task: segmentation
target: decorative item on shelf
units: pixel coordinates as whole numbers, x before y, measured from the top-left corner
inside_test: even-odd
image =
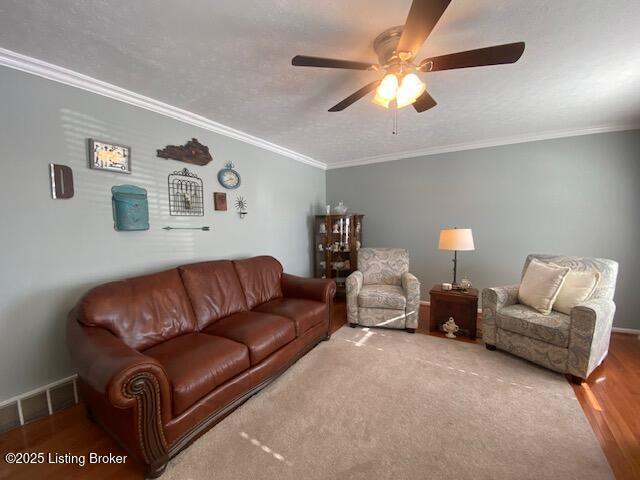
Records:
[[[234,165],[231,161],[225,164],[225,168],[221,169],[218,173],[217,177],[220,185],[227,189],[235,189],[239,187],[241,182],[241,178],[238,172],[234,169]]]
[[[337,262],[332,262],[332,268],[336,270],[341,270],[345,269],[345,262],[343,261],[335,261]]]
[[[147,195],[147,191],[143,188],[131,185],[112,186],[112,207],[115,231],[136,231],[149,229],[149,217]]]
[[[168,230],[166,231],[175,230],[193,230],[210,231],[210,227],[209,226],[197,227],[175,227],[167,226],[162,228],[164,229],[162,230]]]
[[[238,196],[235,202],[235,206],[241,219],[245,219],[243,218],[248,214],[247,207],[247,203],[243,196]]]
[[[464,290],[467,290],[471,288],[472,286],[472,284],[470,280],[467,275],[464,275],[459,284],[459,287]]]
[[[127,146],[115,144],[93,139],[88,139],[89,161],[89,165],[91,169],[102,170],[120,173],[131,174],[131,148]]]
[[[214,209],[217,211],[227,211],[227,202],[226,193],[222,192],[214,192],[213,197],[214,195]]]
[[[71,168],[65,165],[49,163],[50,176],[51,194],[53,199],[68,199],[74,197],[73,173]]]
[[[200,166],[206,165],[212,161],[212,157],[207,146],[200,144],[197,139],[193,138],[183,146],[168,145],[163,149],[157,149],[157,157],[168,159],[172,159]]]
[[[472,230],[467,228],[459,229],[455,227],[452,229],[444,229],[440,231],[439,249],[442,250],[454,251],[453,266],[453,276],[452,289],[458,289],[462,288],[457,283],[457,251],[471,251],[475,250]]]
[[[180,171],[175,171],[168,176],[168,185],[170,216],[204,216],[203,187],[203,181],[194,173],[185,168]]]
[[[343,215],[347,213],[348,209],[348,207],[344,205],[342,201],[340,201],[337,206],[334,207],[335,212],[340,215]]]
[[[326,214],[329,215],[331,214],[331,207],[330,205],[326,205]]]
[[[363,215],[353,214],[340,215],[336,213],[328,215],[315,215],[314,227],[315,243],[314,277],[319,278],[323,277],[335,279],[338,277],[338,295],[343,296],[345,292],[344,285],[345,279],[357,266],[357,251],[360,246],[360,233],[356,234],[355,225],[361,221]]]
[[[445,283],[447,282],[443,283],[442,284],[442,290],[447,291],[453,290],[452,289],[452,284],[450,283]]]
[[[459,331],[460,330],[459,326],[455,323],[455,321],[453,317],[449,317],[448,321],[446,322],[442,325],[442,330],[447,333],[444,335],[448,338],[456,338],[456,337],[455,333]]]

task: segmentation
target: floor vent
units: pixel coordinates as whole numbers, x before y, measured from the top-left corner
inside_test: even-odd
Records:
[[[0,403],[0,434],[7,431],[45,417],[60,410],[78,403],[78,399],[75,375],[10,399]]]

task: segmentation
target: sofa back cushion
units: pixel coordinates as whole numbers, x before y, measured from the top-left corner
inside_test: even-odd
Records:
[[[129,346],[138,350],[143,350],[182,334],[196,331],[196,323],[189,300],[177,269],[173,269],[157,273],[104,284],[90,290],[81,300],[78,307],[78,320],[85,325],[105,328],[121,339]]]
[[[178,268],[193,307],[198,327],[200,331],[219,319],[241,311],[248,310],[243,290],[232,262],[228,260],[211,261],[185,265]]]
[[[400,286],[402,275],[409,271],[409,256],[407,250],[398,248],[361,248],[358,252],[358,269],[363,273],[363,285],[377,284],[384,285],[393,285]]]
[[[237,260],[233,262],[245,295],[247,306],[250,309],[274,299],[282,297],[281,279],[283,271],[283,268],[279,261],[270,256],[259,256],[241,260]]]

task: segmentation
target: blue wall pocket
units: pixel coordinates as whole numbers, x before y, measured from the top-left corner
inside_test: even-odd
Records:
[[[112,186],[112,205],[115,231],[130,231],[149,230],[149,218],[147,192],[145,189],[131,185]]]

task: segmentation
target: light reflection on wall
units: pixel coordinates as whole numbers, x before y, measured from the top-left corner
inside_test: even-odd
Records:
[[[148,195],[150,230],[141,232],[114,232],[114,235],[132,237],[144,244],[145,254],[166,261],[169,253],[172,260],[187,259],[192,258],[195,253],[196,236],[207,235],[207,232],[182,230],[172,231],[162,230],[163,226],[186,227],[199,227],[207,224],[207,217],[191,217],[169,216],[167,180],[168,174],[185,166],[195,171],[193,166],[173,161],[169,161],[155,157],[156,149],[164,147],[148,137],[144,128],[137,132],[125,131],[118,124],[108,123],[90,115],[63,108],[60,112],[61,123],[64,133],[67,152],[65,160],[74,170],[75,188],[75,195],[78,201],[83,201],[87,206],[88,214],[100,216],[112,225],[111,186],[116,185],[131,184],[147,189]],[[86,141],[90,138],[121,143],[123,138],[136,138],[136,145],[129,145],[132,149],[131,160],[132,166],[130,175],[88,169],[88,145]]]

